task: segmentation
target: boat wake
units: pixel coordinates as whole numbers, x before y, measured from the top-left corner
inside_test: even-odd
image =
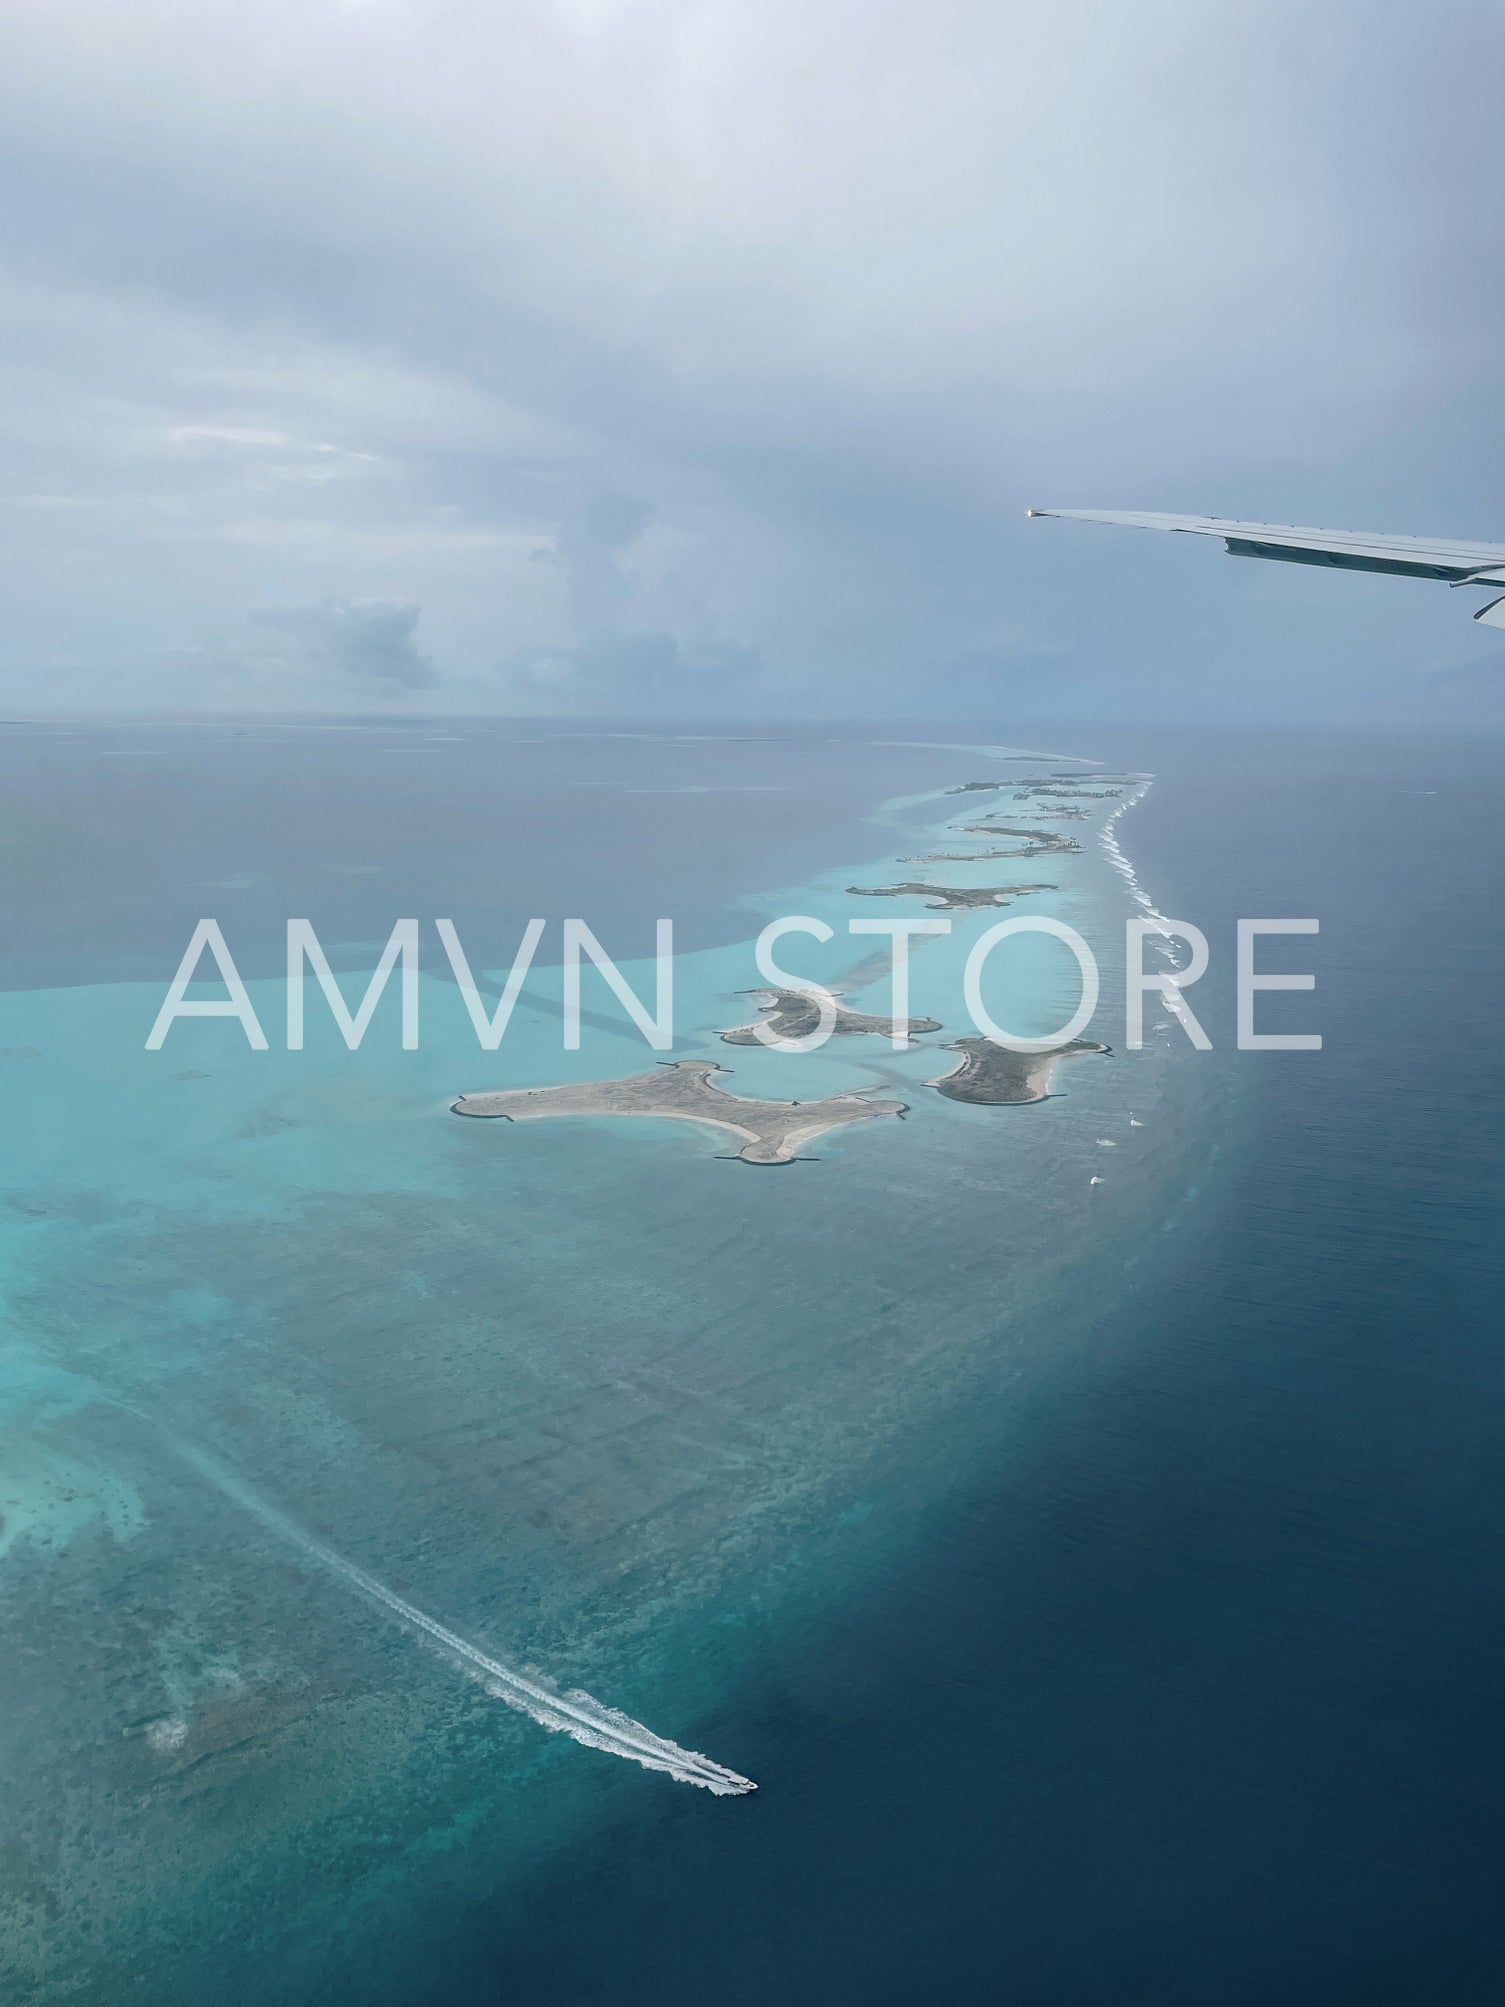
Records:
[[[524,1714],[544,1729],[722,1796],[746,1795],[758,1787],[750,1780],[697,1752],[686,1750],[581,1690],[556,1693],[534,1676],[519,1671],[432,1618],[312,1534],[254,1490],[237,1472],[194,1444],[168,1434],[175,1451],[220,1492],[338,1580],[439,1649],[464,1672],[478,1680],[491,1697]]]

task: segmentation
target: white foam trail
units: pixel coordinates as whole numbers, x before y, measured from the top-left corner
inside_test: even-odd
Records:
[[[1099,834],[1100,843],[1114,868],[1124,880],[1131,897],[1166,941],[1173,938],[1173,930],[1168,918],[1156,908],[1142,887],[1132,864],[1126,856],[1114,832],[1114,826],[1123,815],[1146,796],[1151,783],[1145,782],[1131,795],[1119,802],[1106,817]]]
[[[451,1631],[308,1532],[257,1493],[232,1470],[193,1445],[173,1437],[176,1450],[213,1485],[341,1581],[437,1645],[466,1672],[480,1679],[489,1694],[549,1730],[566,1734],[583,1744],[632,1761],[718,1795],[743,1795],[758,1788],[751,1780],[658,1736],[638,1722],[578,1690],[557,1694]]]
[[[1113,867],[1123,879],[1130,896],[1159,936],[1155,946],[1169,959],[1173,956],[1172,942],[1178,938],[1173,923],[1154,904],[1144,890],[1114,831],[1114,824],[1130,809],[1145,797],[1152,783],[1146,780],[1133,794],[1122,800],[1107,816],[1099,833],[1100,844]],[[1183,1014],[1187,1008],[1177,991],[1173,989],[1164,998],[1165,1005],[1184,1023]]]

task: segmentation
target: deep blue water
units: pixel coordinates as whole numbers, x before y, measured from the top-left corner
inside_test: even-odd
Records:
[[[1181,738],[1094,744],[1102,757],[1152,765],[1162,778],[1131,837],[1141,876],[1212,939],[1209,1069],[1228,1105],[1227,1149],[1208,1169],[1176,1250],[1088,1341],[1064,1348],[1058,1378],[995,1389],[995,1467],[938,1517],[898,1496],[885,1509],[916,1514],[910,1557],[879,1589],[807,1617],[800,1663],[754,1683],[764,1790],[732,1819],[662,1796],[563,1858],[520,1906],[457,1903],[430,1999],[473,2002],[1335,2002],[1496,2001],[1505,1996],[1499,1807],[1505,1795],[1505,1127],[1502,747],[1459,742]],[[1265,1024],[1321,1029],[1321,1055],[1232,1054],[1232,922],[1239,916],[1319,916],[1321,943],[1271,944],[1268,966],[1319,971],[1316,995],[1273,1001]]]

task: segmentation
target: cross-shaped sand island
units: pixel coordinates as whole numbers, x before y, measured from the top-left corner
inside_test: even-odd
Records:
[[[464,1116],[525,1120],[564,1116],[640,1116],[687,1120],[726,1130],[746,1140],[735,1154],[740,1161],[761,1166],[794,1162],[800,1146],[835,1128],[879,1117],[904,1115],[909,1104],[895,1100],[868,1099],[863,1091],[806,1102],[775,1101],[732,1095],[711,1084],[711,1076],[727,1070],[710,1061],[664,1062],[650,1072],[615,1080],[462,1095],[453,1105],[453,1112]]]

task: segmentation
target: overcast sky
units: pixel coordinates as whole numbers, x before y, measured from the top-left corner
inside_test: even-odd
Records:
[[[253,0],[8,0],[0,27],[0,705],[13,714],[56,708],[991,716],[1023,711],[1146,719],[1505,717],[1505,635],[1470,622],[1478,594],[1225,559],[1214,543],[1023,519],[1026,505],[1138,507],[1505,539],[1505,151],[1498,142],[1505,17],[1497,4],[1157,0]]]

